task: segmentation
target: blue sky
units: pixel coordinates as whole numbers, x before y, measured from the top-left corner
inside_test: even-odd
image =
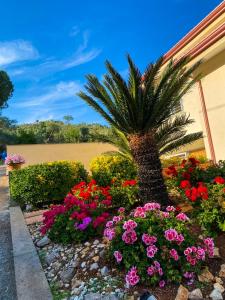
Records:
[[[0,0],[1,7],[0,30],[0,69],[7,71],[15,85],[15,93],[8,103],[9,107],[2,112],[3,115],[16,120],[20,123],[31,122],[38,120],[54,119],[61,120],[64,115],[72,114],[75,123],[84,122],[103,122],[99,115],[74,95],[82,88],[85,81],[85,74],[94,73],[100,78],[105,73],[104,60],[109,59],[118,70],[126,77],[127,67],[125,56],[129,52],[142,71],[145,66],[167,51],[222,1],[218,0],[138,0],[87,0],[83,1],[67,0],[10,0],[6,1]]]

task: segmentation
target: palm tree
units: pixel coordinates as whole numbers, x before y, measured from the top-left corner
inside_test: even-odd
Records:
[[[199,62],[187,68],[187,63],[191,60],[187,57],[183,57],[177,62],[171,61],[162,72],[163,62],[163,58],[158,59],[155,64],[148,65],[143,76],[128,54],[129,74],[126,82],[109,61],[106,61],[106,66],[108,73],[104,75],[104,79],[102,83],[93,75],[86,75],[87,83],[85,86],[86,92],[81,91],[78,94],[83,100],[98,112],[114,127],[125,134],[127,137],[133,158],[138,167],[138,175],[140,199],[143,203],[147,201],[155,201],[166,205],[169,201],[167,192],[162,175],[157,141],[161,138],[157,136],[157,131],[160,126],[170,128],[171,133],[176,132],[175,125],[175,113],[183,96],[188,92],[199,77],[192,74],[199,67]],[[165,142],[161,139],[161,144]]]

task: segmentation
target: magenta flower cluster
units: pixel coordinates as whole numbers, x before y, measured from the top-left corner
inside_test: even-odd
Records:
[[[124,214],[124,207],[118,210],[119,216],[114,216],[112,220],[107,222],[104,235],[111,243],[113,252],[116,262],[126,267],[130,266],[125,277],[126,282],[128,286],[133,286],[137,284],[143,276],[144,281],[148,275],[151,283],[155,283],[157,278],[160,287],[164,287],[167,279],[167,271],[174,267],[175,276],[177,276],[177,272],[182,264],[182,269],[179,270],[180,274],[180,278],[184,277],[189,280],[193,280],[194,276],[191,271],[191,267],[198,265],[201,261],[205,260],[206,254],[213,257],[214,245],[212,238],[207,238],[201,241],[198,246],[189,246],[190,242],[195,242],[194,238],[189,241],[187,225],[190,220],[185,213],[179,212],[179,214],[173,206],[168,206],[165,211],[161,211],[159,203],[147,203],[142,207],[138,207],[131,213],[127,219]],[[139,261],[132,262],[132,258],[136,257],[139,259],[140,252],[140,264],[138,265]],[[146,252],[146,257],[142,259],[145,250]],[[124,247],[124,244],[130,247]]]
[[[128,272],[126,276],[126,283],[131,286],[133,286],[137,284],[139,282],[140,278],[138,274],[137,267],[135,267],[133,266]]]
[[[25,160],[21,155],[17,154],[11,154],[13,155],[8,155],[5,160],[5,164],[10,165],[17,164],[21,164],[25,163]]]

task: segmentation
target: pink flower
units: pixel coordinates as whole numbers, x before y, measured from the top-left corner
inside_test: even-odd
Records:
[[[155,270],[154,266],[149,266],[147,269],[147,273],[149,276],[153,276],[155,274]]]
[[[169,241],[174,241],[178,238],[178,234],[176,230],[174,229],[170,229],[166,230],[164,234],[166,239]]]
[[[133,230],[128,230],[130,231],[125,231],[122,236],[122,240],[127,244],[132,244],[137,240],[137,236],[135,231]]]
[[[116,259],[117,263],[120,263],[121,262],[123,257],[122,256],[121,252],[119,251],[114,251],[114,256]]]
[[[162,288],[165,286],[166,282],[163,280],[162,279],[159,283],[159,287]]]
[[[108,240],[112,240],[115,236],[116,232],[115,234],[115,229],[113,228],[106,228],[104,231],[104,238],[105,236]]]
[[[176,250],[175,249],[171,249],[169,253],[170,253],[170,255],[175,261],[179,260],[179,256]]]
[[[131,220],[129,220],[125,222],[124,221],[123,229],[127,230],[128,231],[132,230],[137,227],[137,223],[134,221],[130,219]]]
[[[142,240],[146,245],[150,245],[156,243],[157,241],[157,237],[153,236],[151,236],[147,234],[144,233],[142,236]]]
[[[116,224],[122,220],[122,216],[114,216],[113,218],[113,222],[117,223]]]
[[[151,203],[146,203],[144,206],[145,211],[159,210],[161,206],[160,205],[159,203],[149,202]]]
[[[182,234],[178,234],[176,240],[176,241],[179,246],[184,240],[184,236]]]
[[[177,211],[175,210],[177,209],[173,206],[167,206],[166,209],[166,211],[171,212]]]
[[[189,219],[186,214],[182,213],[179,213],[176,217],[177,220],[184,221],[188,221]]]
[[[106,224],[107,229],[108,228],[112,228],[113,226],[113,221],[108,221]]]
[[[133,286],[137,284],[139,282],[140,278],[137,273],[137,268],[133,266],[130,270],[126,275],[126,283],[129,285]]]
[[[125,212],[125,208],[124,207],[120,207],[118,210],[119,215],[120,214],[123,214]]]
[[[162,212],[163,219],[164,218],[169,218],[170,216],[169,212]]]
[[[207,238],[203,240],[205,247],[205,249],[208,253],[209,257],[213,257],[214,255],[214,242],[212,238]]]
[[[157,252],[158,250],[158,249],[155,245],[151,245],[149,246],[148,246],[146,250],[147,250],[147,255],[149,258],[153,258]]]
[[[144,207],[140,207],[140,206],[136,208],[134,212],[134,217],[136,217],[145,218],[146,216],[146,215]]]
[[[190,279],[194,277],[194,273],[192,272],[186,272],[182,275],[187,279]]]

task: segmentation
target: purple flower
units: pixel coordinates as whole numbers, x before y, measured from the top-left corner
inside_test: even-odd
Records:
[[[80,230],[82,231],[86,229],[92,220],[92,218],[90,217],[85,217],[82,221],[82,223],[78,225],[76,222],[75,227],[75,228]]]

